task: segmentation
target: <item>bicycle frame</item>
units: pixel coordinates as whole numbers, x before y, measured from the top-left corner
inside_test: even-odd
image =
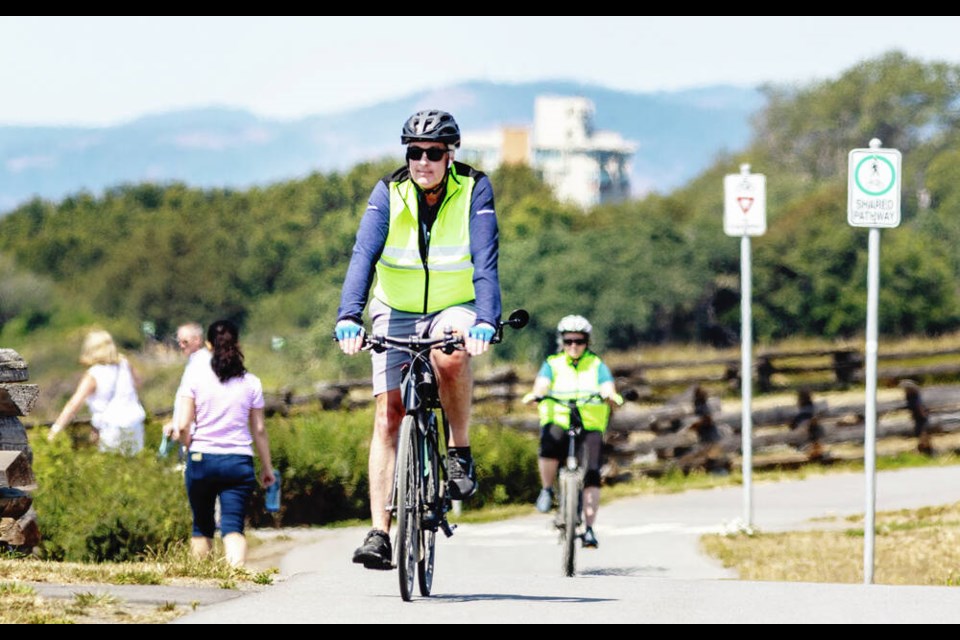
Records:
[[[452,536],[454,527],[449,524],[446,517],[451,505],[446,490],[448,474],[444,460],[449,424],[440,402],[438,381],[431,360],[431,351],[437,348],[449,354],[462,345],[463,340],[447,328],[441,338],[421,338],[417,336],[401,339],[384,336],[370,336],[365,342],[368,348],[377,350],[398,349],[408,354],[411,358],[404,370],[400,390],[405,414],[401,421],[393,485],[388,510],[397,521],[394,565],[399,569],[401,597],[406,601],[412,600],[414,576],[418,576],[420,594],[428,597],[432,588],[436,530],[441,529],[447,537]]]
[[[429,465],[445,456],[449,433],[449,422],[440,402],[438,382],[430,357],[430,350],[437,349],[452,353],[452,348],[462,344],[462,340],[453,336],[448,329],[439,343],[436,339],[423,341],[423,346],[415,346],[408,350],[412,357],[401,384],[401,394],[406,416],[412,416],[417,429],[416,436],[417,468],[429,474]],[[440,496],[430,495],[427,487],[421,484],[420,497],[423,505],[433,512],[433,517],[422,523],[433,532],[439,526],[448,538],[453,535],[454,527],[447,522],[446,514],[451,508],[445,490],[440,504],[436,504]],[[440,485],[445,487],[448,477],[447,467],[439,463]],[[393,515],[397,516],[396,472],[391,510]],[[408,342],[417,343],[419,339],[411,338]]]
[[[381,351],[395,348],[409,355],[411,360],[405,367],[400,389],[404,412],[400,427],[393,485],[388,510],[397,521],[394,565],[399,569],[401,597],[406,601],[412,600],[414,575],[418,575],[420,595],[429,596],[432,588],[436,533],[439,528],[448,537],[452,535],[455,525],[450,525],[446,516],[451,506],[447,485],[449,476],[445,462],[449,423],[439,398],[439,383],[430,358],[434,348],[449,354],[464,347],[464,339],[446,327],[442,337],[428,338],[413,336],[401,339],[383,335],[364,336],[363,349]],[[507,323],[500,323],[491,342],[500,342],[505,324],[518,329],[526,325],[529,315],[523,310],[513,311]]]

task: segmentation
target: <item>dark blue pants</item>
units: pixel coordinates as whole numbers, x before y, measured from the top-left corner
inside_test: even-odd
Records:
[[[216,532],[215,511],[216,498],[220,498],[221,517],[220,528],[222,536],[232,533],[243,534],[247,512],[256,482],[253,457],[249,455],[233,454],[213,454],[188,451],[185,478],[187,492],[193,515],[193,536],[212,538]]]

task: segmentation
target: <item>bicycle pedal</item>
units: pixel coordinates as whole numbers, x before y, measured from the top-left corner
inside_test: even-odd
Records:
[[[440,524],[441,520],[435,511],[427,510],[421,515],[421,525],[426,529],[430,531],[435,531]]]
[[[442,530],[446,537],[451,537],[454,531],[457,527],[457,525],[450,525],[448,522],[444,521],[440,525]]]

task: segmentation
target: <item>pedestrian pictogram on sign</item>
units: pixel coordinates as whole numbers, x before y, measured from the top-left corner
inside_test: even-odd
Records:
[[[724,230],[727,235],[738,237],[763,235],[766,230],[765,191],[765,176],[761,174],[751,174],[747,164],[741,166],[741,174],[726,175],[724,181],[725,200],[724,219]]]
[[[866,149],[855,149],[849,152],[848,167],[849,176],[848,185],[848,222],[851,226],[862,227],[892,228],[899,226],[901,214],[900,207],[900,181],[901,153],[895,149],[881,149],[877,140],[877,146]]]

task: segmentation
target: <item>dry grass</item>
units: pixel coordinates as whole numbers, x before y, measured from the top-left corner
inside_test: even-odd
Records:
[[[819,530],[770,534],[758,533],[713,534],[702,537],[701,543],[706,552],[737,571],[741,580],[848,583],[862,583],[864,579],[864,534],[862,517],[818,521]],[[910,510],[877,513],[874,549],[874,584],[898,585],[960,586],[960,502],[946,507],[932,507]]]
[[[17,583],[0,582],[0,624],[160,624],[168,622],[186,613],[188,609],[171,604],[153,605],[125,602],[109,595],[80,591],[76,592],[72,599],[42,598],[32,586]]]
[[[193,561],[184,549],[178,549],[145,562],[88,564],[55,562],[21,557],[0,557],[0,624],[25,624],[88,623],[97,624],[146,624],[167,622],[189,612],[191,608],[170,603],[158,605],[130,602],[93,592],[93,585],[154,585],[200,587],[214,589],[246,589],[255,585],[270,584],[277,569],[236,568],[229,566],[219,554],[206,561]],[[45,583],[74,586],[74,599],[44,598],[29,584]]]

